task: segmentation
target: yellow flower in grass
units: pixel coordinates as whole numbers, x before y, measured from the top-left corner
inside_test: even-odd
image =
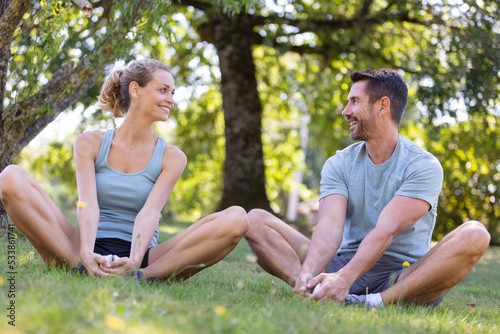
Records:
[[[75,203],[77,207],[81,208],[85,208],[86,207],[86,203],[82,201],[78,201],[80,200],[76,201],[76,203]]]
[[[257,259],[253,254],[251,255],[252,254],[248,254],[246,257],[246,261],[249,263],[255,263]]]
[[[0,278],[0,286],[3,286],[5,284],[4,281],[3,277],[1,275]]]
[[[225,314],[226,312],[226,308],[224,306],[220,305],[216,305],[214,308],[214,312],[219,315],[221,316]]]
[[[124,321],[118,317],[110,315],[106,315],[104,319],[104,323],[106,326],[106,327],[117,330],[121,330],[125,329],[126,326]]]

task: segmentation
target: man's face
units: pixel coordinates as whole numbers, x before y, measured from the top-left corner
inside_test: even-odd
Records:
[[[366,80],[356,82],[352,86],[348,98],[348,103],[342,114],[350,124],[350,138],[354,140],[361,140],[366,141],[370,139],[373,134],[376,120],[373,105],[369,103],[369,95],[364,91],[367,84]]]

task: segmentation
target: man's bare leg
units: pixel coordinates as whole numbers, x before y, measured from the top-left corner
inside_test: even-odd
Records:
[[[300,272],[302,264],[306,255],[310,240],[287,224],[268,212],[260,209],[253,209],[248,214],[249,223],[250,227],[245,237],[257,259],[258,264],[267,272],[283,280],[292,286],[295,286],[295,280]]]
[[[464,279],[489,246],[490,236],[485,227],[478,221],[469,221],[448,234],[424,256],[408,268],[404,274],[399,277],[395,285],[381,293],[383,304],[389,304],[401,300],[407,303],[414,303],[419,304],[431,302],[443,296],[453,287]]]

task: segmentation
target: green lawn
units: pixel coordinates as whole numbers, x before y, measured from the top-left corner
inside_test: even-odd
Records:
[[[0,333],[173,333],[404,333],[500,333],[500,248],[490,248],[466,279],[449,293],[444,302],[436,309],[417,307],[393,306],[375,310],[361,307],[348,307],[331,303],[322,304],[309,302],[293,295],[292,289],[280,281],[263,272],[258,266],[246,242],[242,241],[226,259],[183,283],[152,285],[141,284],[131,279],[123,278],[100,279],[71,275],[64,271],[46,267],[29,243],[20,235],[15,244],[16,257],[15,298],[9,298],[10,283],[7,253],[8,236],[2,234],[0,260],[1,289],[0,304],[2,311]],[[187,225],[178,224],[160,229],[162,241]],[[8,310],[11,301],[15,301],[15,327],[9,325]]]

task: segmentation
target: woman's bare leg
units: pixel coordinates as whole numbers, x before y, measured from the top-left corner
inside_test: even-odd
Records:
[[[242,238],[248,229],[248,222],[246,213],[243,208],[234,206],[225,210],[210,215],[200,220],[172,238],[161,244],[152,248],[149,254],[149,265],[142,271],[145,278],[154,276],[161,278],[168,278],[174,276],[180,280],[186,279],[200,271],[218,262],[230,253]]]
[[[27,238],[47,264],[52,263],[58,266],[66,264],[76,266],[79,261],[79,253],[78,238],[76,230],[67,220],[52,200],[36,181],[31,178],[23,169],[15,165],[9,165],[0,174],[0,198],[7,213],[16,226]]]

